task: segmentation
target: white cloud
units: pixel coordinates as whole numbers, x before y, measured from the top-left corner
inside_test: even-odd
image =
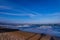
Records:
[[[13,16],[28,16],[32,18],[32,17],[35,17],[35,16],[41,16],[39,13],[30,10],[25,8],[21,8],[24,9],[24,10],[22,10],[22,14],[20,14],[21,12],[18,10],[18,11],[12,7],[12,8],[8,6],[0,6],[1,9],[8,9],[14,11],[20,12],[16,14],[15,13],[8,13],[7,12],[5,13],[5,12],[0,12],[0,14],[5,14],[5,15],[13,15]],[[25,11],[24,10],[25,10]]]
[[[12,11],[16,11],[20,13],[15,14],[15,13],[4,13],[4,12],[0,12],[0,14],[6,14],[6,15],[14,15],[14,16],[28,16],[32,18],[32,17],[36,17],[36,16],[43,16],[41,14],[34,11],[32,11],[26,8],[24,8],[22,7],[22,9],[24,9],[24,10],[22,10],[22,14],[20,14],[21,12],[19,10],[18,11],[12,7],[12,8],[8,6],[0,6],[1,9],[9,9],[10,10],[11,9]],[[25,11],[24,11],[25,10]]]
[[[41,16],[43,15],[39,13],[32,10],[30,10],[26,8],[23,7],[23,9],[31,13],[36,15],[37,17],[38,15]]]
[[[7,6],[0,6],[1,9],[11,9],[11,7]]]
[[[32,17],[37,15],[34,14],[20,14],[10,13],[0,12],[0,14],[10,15],[17,16],[27,16]]]
[[[52,13],[50,14],[46,14],[49,16],[60,16],[60,13]]]

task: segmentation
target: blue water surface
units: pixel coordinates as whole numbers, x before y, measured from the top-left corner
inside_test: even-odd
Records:
[[[48,35],[60,37],[60,26],[50,26],[52,27],[48,26],[48,29],[46,26],[46,28],[39,26],[41,27],[36,27],[38,26],[34,27],[20,27],[19,30],[27,32],[39,33],[42,34],[40,33],[46,34],[50,34]]]

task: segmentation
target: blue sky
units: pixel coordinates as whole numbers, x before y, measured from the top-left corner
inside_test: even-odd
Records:
[[[60,23],[60,0],[0,0],[0,22],[4,22],[13,23]]]

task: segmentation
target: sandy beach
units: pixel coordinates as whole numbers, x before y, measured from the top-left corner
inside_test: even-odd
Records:
[[[0,40],[53,40],[51,39],[52,37],[50,35],[46,35],[33,33],[20,31],[12,31],[8,32],[0,32]],[[53,38],[53,39],[54,39],[55,38]]]

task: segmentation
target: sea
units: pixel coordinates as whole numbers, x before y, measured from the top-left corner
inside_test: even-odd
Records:
[[[42,34],[40,33],[44,34],[48,34],[52,36],[60,37],[60,26],[41,26],[33,25],[29,26],[31,25],[27,25],[21,26],[22,25],[17,26],[5,25],[3,27],[14,29],[17,29],[21,31],[30,32],[37,33]],[[1,25],[0,24],[0,26],[1,26]]]
[[[22,31],[29,32],[38,33],[42,34],[40,33],[46,34],[50,34],[48,35],[60,37],[60,26],[30,26],[28,27],[19,27],[18,29]]]

